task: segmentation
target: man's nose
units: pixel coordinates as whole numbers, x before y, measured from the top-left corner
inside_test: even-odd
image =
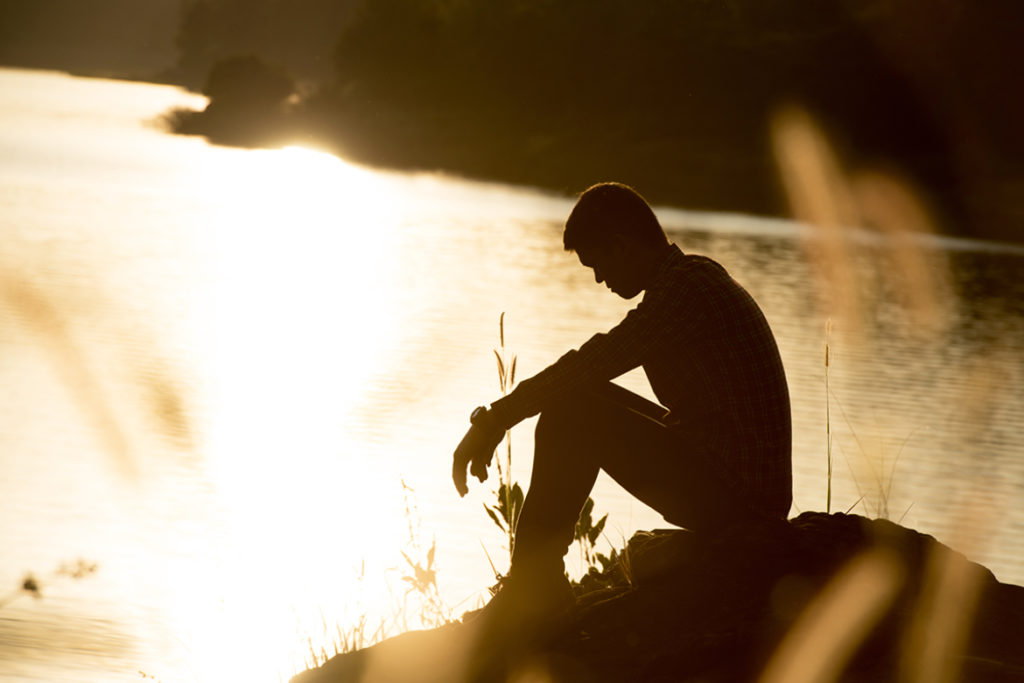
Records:
[[[597,284],[601,284],[604,280],[602,274],[599,270],[595,269],[594,274],[595,280]]]

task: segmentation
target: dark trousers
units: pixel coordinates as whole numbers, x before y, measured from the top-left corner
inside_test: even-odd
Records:
[[[712,455],[704,449],[699,435],[664,421],[666,409],[610,382],[591,390],[575,394],[541,412],[536,428],[534,461],[529,488],[518,523],[512,568],[534,565],[561,567],[562,558],[573,540],[575,523],[601,469],[626,490],[659,513],[671,524],[697,531],[725,527],[752,515],[740,492],[728,485],[711,463]]]

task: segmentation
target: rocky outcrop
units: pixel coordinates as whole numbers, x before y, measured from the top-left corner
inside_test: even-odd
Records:
[[[578,586],[577,608],[570,619],[530,649],[477,648],[472,618],[435,630],[405,634],[361,651],[339,655],[317,669],[298,675],[292,683],[484,681],[620,682],[625,681],[934,681],[1024,681],[1024,588],[998,582],[992,573],[932,538],[890,522],[843,514],[805,513],[790,521],[737,527],[710,538],[679,530],[640,531],[630,540],[618,563],[603,574],[593,571]]]

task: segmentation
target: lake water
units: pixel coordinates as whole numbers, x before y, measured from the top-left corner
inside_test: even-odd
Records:
[[[450,481],[450,454],[466,427],[470,409],[499,395],[495,363],[499,317],[504,311],[506,353],[516,353],[521,378],[618,320],[631,305],[607,293],[560,245],[561,223],[572,201],[536,191],[425,174],[373,171],[301,146],[272,152],[229,149],[166,134],[152,121],[171,106],[201,105],[201,99],[173,88],[0,69],[0,475],[0,680],[9,681],[279,681],[365,615],[368,633],[393,615],[406,596],[406,555],[423,563],[434,541],[441,598],[456,615],[478,603],[493,578],[488,557],[504,570],[503,538],[481,509],[493,490],[490,481],[459,500]],[[778,337],[794,396],[795,513],[827,506],[827,432],[833,439],[832,509],[886,516],[935,536],[991,568],[1002,581],[1024,584],[1024,249],[1001,245],[922,237],[911,244],[859,232],[844,237],[841,263],[814,256],[830,252],[817,234],[794,223],[659,209],[675,243],[721,261],[760,301]],[[612,543],[665,522],[602,478],[593,494]],[[528,478],[532,421],[513,430],[514,473]],[[54,574],[61,565],[82,558],[98,568],[79,580]],[[37,576],[44,597],[14,597],[27,571]],[[631,373],[622,383],[650,396],[641,374]],[[825,342],[831,351],[826,405]]]

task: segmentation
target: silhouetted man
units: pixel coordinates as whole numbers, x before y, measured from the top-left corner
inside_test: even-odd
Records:
[[[514,389],[509,395],[472,412],[471,427],[454,453],[453,478],[460,495],[465,495],[467,470],[484,482],[494,451],[507,429],[538,412],[532,478],[518,524],[509,576],[487,611],[542,615],[571,605],[562,559],[572,541],[575,522],[601,469],[672,524],[702,533],[760,517],[786,518],[791,504],[791,416],[786,378],[773,335],[755,300],[717,263],[702,256],[685,254],[668,240],[652,210],[637,192],[619,183],[595,184],[581,195],[565,224],[563,244],[613,292],[628,300],[644,291],[643,301],[609,332],[596,335]],[[664,408],[613,384],[609,380],[641,365]]]

